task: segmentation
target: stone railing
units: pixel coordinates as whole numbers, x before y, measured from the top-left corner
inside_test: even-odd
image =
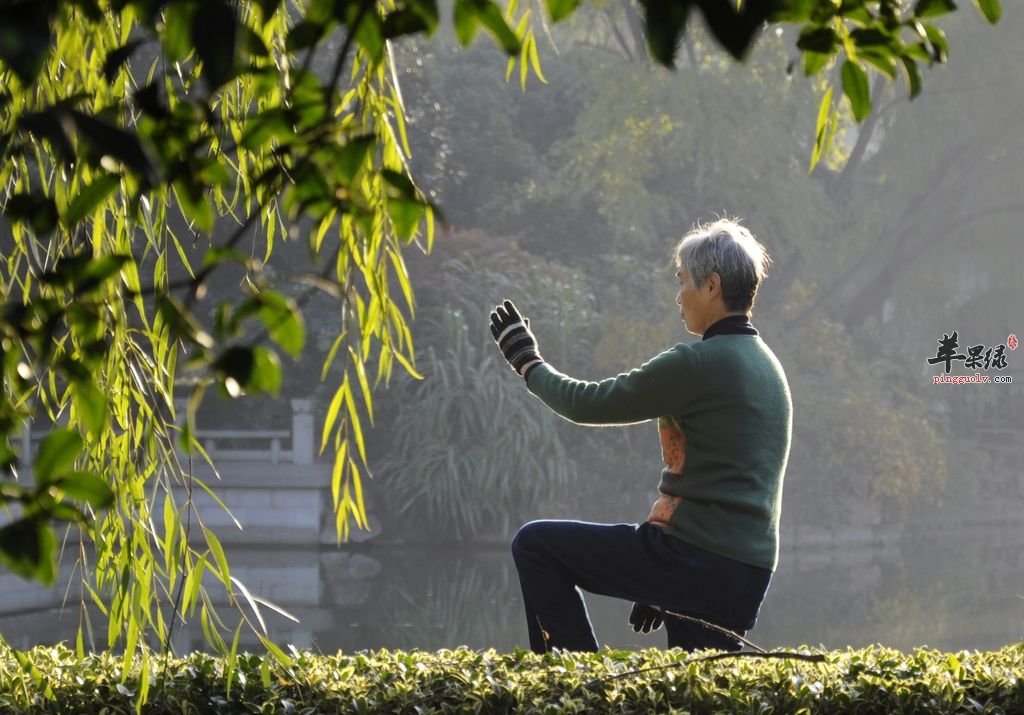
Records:
[[[314,443],[314,401],[307,399],[291,399],[290,403],[292,411],[292,430],[265,430],[197,429],[197,439],[215,462],[259,462],[273,464],[288,463],[300,465],[313,464],[315,460]],[[283,441],[290,439],[290,450],[282,447]]]
[[[272,464],[289,463],[299,465],[310,465],[315,462],[314,439],[314,401],[310,399],[291,399],[292,421],[292,430],[197,429],[197,437],[203,448],[215,462],[255,462]],[[32,423],[27,423],[20,436],[21,465],[31,465],[40,442],[50,430],[32,430]],[[174,400],[179,415],[184,413],[186,400]],[[31,470],[27,466],[22,469],[30,475]]]

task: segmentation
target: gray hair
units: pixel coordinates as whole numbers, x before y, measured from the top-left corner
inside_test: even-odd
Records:
[[[702,286],[712,273],[718,273],[721,279],[723,299],[726,309],[732,312],[748,312],[752,309],[758,288],[772,262],[764,246],[756,240],[749,230],[733,219],[723,218],[709,224],[699,224],[683,237],[675,250],[676,264],[688,271],[694,287]]]

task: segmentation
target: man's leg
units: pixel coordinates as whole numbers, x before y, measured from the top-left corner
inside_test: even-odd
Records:
[[[522,590],[531,650],[536,653],[544,653],[555,647],[572,650],[593,652],[599,649],[582,594],[570,574],[560,566],[562,556],[550,547],[557,547],[566,552],[587,551],[586,538],[588,531],[571,528],[578,522],[560,521],[533,521],[521,527],[512,541],[512,553],[518,571]]]
[[[714,571],[719,572],[718,580],[731,580],[738,585],[730,602],[725,604],[718,618],[702,617],[696,614],[675,610],[682,615],[699,618],[742,636],[754,627],[762,603],[771,579],[771,571],[748,566],[713,554],[708,559]],[[710,649],[737,651],[742,649],[742,643],[734,638],[691,620],[679,618],[665,613],[664,622],[667,634],[667,644],[669,648],[680,648],[687,651]]]
[[[576,650],[597,650],[597,644],[580,590],[653,604],[716,623],[746,622],[753,619],[768,580],[752,578],[748,570],[771,575],[766,570],[749,567],[688,545],[649,524],[596,524],[572,521],[534,521],[520,528],[511,546],[523,590],[532,650],[542,653],[554,647]],[[736,600],[740,593],[759,591],[753,613],[742,611],[743,605]],[[705,644],[687,637],[679,646],[698,647],[720,647],[713,639]],[[669,638],[679,630],[673,626]],[[742,607],[735,617],[735,606]]]

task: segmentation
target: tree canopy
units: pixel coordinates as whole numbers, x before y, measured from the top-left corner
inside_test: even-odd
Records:
[[[4,389],[0,403],[0,502],[13,507],[11,522],[0,528],[0,564],[30,578],[53,582],[56,551],[54,525],[70,524],[96,547],[88,591],[111,611],[110,645],[122,641],[128,658],[148,632],[167,643],[170,628],[161,606],[215,620],[201,586],[203,571],[215,573],[230,593],[239,591],[216,534],[202,525],[203,548],[190,544],[191,506],[172,499],[174,485],[210,489],[192,475],[191,460],[206,458],[195,436],[195,413],[210,388],[229,398],[280,391],[283,353],[295,359],[306,350],[306,307],[323,296],[333,301],[335,329],[322,374],[337,376],[324,422],[321,450],[334,452],[332,491],[339,536],[366,523],[361,480],[366,468],[364,431],[373,418],[373,389],[390,378],[395,365],[417,376],[409,321],[416,305],[404,257],[410,248],[430,250],[438,211],[410,171],[402,89],[394,69],[393,42],[435,32],[441,20],[436,0],[313,0],[303,3],[172,0],[23,0],[0,4],[0,364]],[[910,97],[921,91],[920,65],[947,61],[948,42],[936,19],[957,9],[952,0],[920,0],[910,8],[897,0],[780,0],[734,3],[717,0],[644,0],[634,12],[646,30],[642,49],[658,63],[673,66],[688,23],[700,16],[717,43],[735,59],[744,59],[767,25],[793,25],[803,74],[816,76],[827,68],[857,122],[870,116],[872,95],[867,72],[903,82]],[[491,0],[455,0],[452,13],[456,37],[465,46],[483,29],[526,73],[542,74],[534,29],[575,14],[574,0],[547,0],[544,7],[514,0],[504,9]],[[836,132],[841,104],[829,78],[820,105],[810,164],[820,161]],[[308,248],[309,263],[286,273],[267,270],[281,241],[302,241]],[[54,426],[30,461],[16,439],[26,419]],[[991,23],[1000,19],[999,0],[976,0],[978,8]],[[205,629],[214,647],[230,650],[214,625]],[[177,395],[188,396],[184,411],[174,403]]]

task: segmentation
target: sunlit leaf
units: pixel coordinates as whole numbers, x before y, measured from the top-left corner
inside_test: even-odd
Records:
[[[456,36],[460,44],[465,46],[471,43],[476,33],[478,20],[477,13],[477,8],[475,4],[472,0],[455,0],[453,16]]]
[[[975,0],[976,5],[988,21],[993,24],[997,23],[1002,18],[1002,9],[1000,0]]]
[[[552,21],[557,22],[564,19],[573,13],[578,5],[579,0],[546,0],[548,11]]]
[[[228,592],[231,593],[231,585],[232,581],[228,562],[220,540],[212,530],[203,527],[203,533],[207,544],[215,560],[221,580]]]
[[[855,119],[860,122],[871,112],[870,90],[867,75],[859,65],[850,60],[846,60],[843,65],[841,75],[844,94],[849,99]]]
[[[269,393],[275,397],[279,395],[283,377],[281,364],[275,352],[262,346],[257,346],[253,349],[254,363],[254,370],[249,384],[257,391]]]
[[[119,186],[122,178],[120,174],[104,174],[83,188],[73,200],[62,218],[66,226],[73,226],[90,214]]]
[[[260,293],[258,297],[260,304],[258,312],[260,318],[263,322],[272,340],[294,357],[299,357],[305,345],[305,327],[302,314],[294,300],[274,291],[267,290]]]
[[[395,198],[397,199],[388,199],[387,210],[392,222],[396,236],[403,241],[409,241],[413,238],[424,215],[425,205],[421,202]]]
[[[828,135],[828,122],[832,109],[832,100],[834,87],[830,84],[820,103],[816,122],[815,133],[815,143],[811,158],[809,171],[812,172],[823,155],[827,148],[826,143]]]
[[[107,402],[106,397],[93,380],[89,379],[77,382],[73,386],[75,404],[80,413],[91,435],[98,436],[107,424]]]

